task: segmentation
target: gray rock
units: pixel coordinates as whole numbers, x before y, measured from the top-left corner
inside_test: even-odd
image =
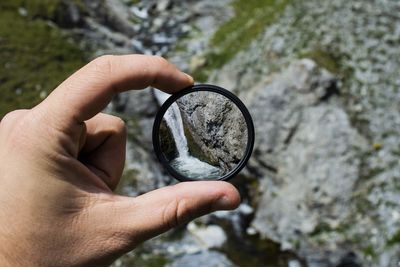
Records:
[[[338,266],[344,258],[347,264],[370,266],[395,266],[400,258],[399,232],[400,224],[398,219],[399,199],[398,181],[400,172],[399,155],[400,138],[398,134],[400,130],[399,89],[398,75],[394,74],[400,67],[399,39],[396,33],[400,26],[400,2],[391,0],[353,1],[326,1],[309,0],[305,1],[294,1],[276,21],[267,27],[263,35],[222,68],[214,73],[211,82],[230,88],[253,106],[252,110],[256,125],[257,139],[261,134],[268,136],[257,142],[249,171],[261,179],[262,199],[254,224],[262,228],[267,237],[281,240],[283,248],[292,248],[303,256],[310,266]],[[341,80],[336,83],[341,94],[334,98],[335,90],[307,93],[296,93],[282,85],[287,81],[270,74],[285,70],[295,59],[309,56],[330,69]],[[313,154],[323,152],[315,146],[325,147],[333,152],[329,155]],[[287,195],[292,183],[298,186],[291,196]],[[293,200],[298,201],[299,209],[285,209],[295,206]],[[286,230],[278,225],[287,219]],[[310,193],[311,184],[320,186]],[[337,199],[338,187],[344,191]],[[300,83],[300,76],[290,75]],[[336,136],[345,143],[336,143]],[[262,97],[264,101],[255,101],[256,97]],[[311,151],[311,155],[297,150]],[[258,125],[262,125],[263,130],[257,130]],[[319,166],[314,166],[313,161],[319,162]],[[318,206],[325,207],[318,213]],[[277,85],[282,91],[274,90]],[[295,224],[299,230],[294,232]],[[330,111],[324,118],[325,111]],[[304,162],[307,157],[311,162]],[[336,125],[335,129],[328,125]],[[321,157],[328,160],[320,161]],[[318,172],[318,176],[311,172]]]
[[[317,230],[318,226],[325,224],[335,228],[335,223],[342,221],[350,211],[349,206],[356,181],[358,180],[360,161],[359,154],[366,146],[366,142],[350,124],[348,116],[335,101],[321,102],[321,94],[326,95],[334,79],[323,70],[318,69],[311,60],[303,60],[292,65],[280,75],[275,77],[272,82],[261,83],[253,94],[250,109],[255,117],[257,137],[255,147],[255,155],[252,161],[253,168],[257,168],[261,174],[271,178],[263,180],[260,189],[262,195],[253,225],[262,235],[284,244],[286,249],[294,249],[295,245]],[[271,176],[270,168],[277,172]]]
[[[210,225],[203,227],[202,226],[198,226],[193,222],[192,222],[188,224],[187,228],[190,233],[197,239],[202,246],[203,247],[207,249],[210,249],[215,248],[213,249],[221,248],[227,240],[227,236],[222,228],[216,225]]]
[[[194,141],[200,148],[204,155],[208,156],[210,161],[217,164],[226,171],[232,170],[244,156],[248,138],[247,131],[247,126],[242,113],[234,103],[224,96],[211,92],[203,91],[205,92],[198,92],[186,95],[178,100],[177,102],[182,112],[183,121],[187,124]]]
[[[150,117],[154,117],[158,109],[158,105],[153,96],[152,90],[148,89],[144,90],[140,90],[132,92],[127,92],[119,94],[113,101],[114,109],[118,112],[122,113],[129,116],[139,116],[146,118]]]
[[[345,253],[338,247],[331,247],[334,242],[325,246],[317,246],[308,238],[324,226],[334,229],[352,212],[351,208],[352,196],[359,174],[361,152],[366,150],[367,142],[351,125],[347,114],[334,97],[328,97],[337,90],[334,77],[324,70],[319,68],[311,60],[302,60],[292,64],[287,70],[259,84],[248,96],[249,105],[256,127],[256,141],[254,154],[249,168],[258,170],[258,175],[264,178],[259,189],[262,194],[252,227],[265,237],[281,243],[283,249],[297,250],[309,257],[326,257],[325,251],[331,251],[332,264],[337,264]],[[332,254],[339,254],[335,258]]]
[[[113,28],[116,31],[123,33],[128,36],[133,37],[136,32],[130,17],[129,9],[124,5],[122,1],[118,0],[104,0],[104,4],[105,18],[107,20],[107,24]]]
[[[59,9],[56,13],[56,23],[62,27],[71,28],[79,26],[81,26],[83,22],[83,17],[81,13],[80,7],[75,3],[71,1],[62,1]]]
[[[204,251],[197,254],[189,255],[185,255],[179,258],[172,263],[166,266],[171,267],[196,267],[200,266],[215,267],[234,267],[235,265],[221,253],[213,251]]]

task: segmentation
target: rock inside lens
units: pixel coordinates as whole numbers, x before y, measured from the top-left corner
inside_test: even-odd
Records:
[[[199,180],[215,180],[225,175],[235,168],[244,155],[247,144],[247,126],[243,115],[239,109],[234,103],[224,96],[217,93],[204,91],[200,91],[185,95],[170,106],[164,116],[160,129],[160,139],[163,153],[169,161],[172,167],[182,175],[189,178]]]

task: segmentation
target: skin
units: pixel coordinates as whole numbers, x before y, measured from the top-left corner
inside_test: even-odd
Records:
[[[104,56],[94,60],[71,76],[50,94],[42,103],[30,110],[19,110],[9,113],[0,122],[0,266],[107,266],[123,254],[133,249],[139,244],[172,228],[213,211],[234,209],[239,205],[240,199],[238,192],[231,184],[223,182],[189,182],[159,189],[135,198],[116,195],[113,191],[119,182],[124,166],[125,156],[126,130],[123,121],[116,117],[100,113],[117,93],[129,90],[137,90],[152,86],[172,94],[192,84],[194,80],[160,57],[136,55],[122,56]]]

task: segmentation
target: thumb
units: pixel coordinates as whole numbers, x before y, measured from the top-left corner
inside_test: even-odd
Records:
[[[164,232],[172,228],[201,216],[217,210],[229,210],[234,209],[240,204],[240,196],[236,188],[232,185],[226,182],[216,181],[199,181],[182,183],[153,191],[135,198],[119,197],[117,201],[119,203],[114,203],[113,208],[118,210],[118,215],[114,218],[118,218],[118,225],[123,228],[129,241],[124,243],[130,247],[125,249],[131,249],[140,243]],[[119,229],[120,234],[122,229]]]

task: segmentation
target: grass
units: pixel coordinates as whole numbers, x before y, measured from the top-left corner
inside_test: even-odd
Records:
[[[0,105],[0,118],[9,111],[22,108],[30,108],[36,104],[68,76],[84,64],[86,56],[68,34],[63,33],[60,29],[48,22],[45,18],[49,18],[56,8],[56,4],[60,1],[41,0],[26,1],[8,0],[0,3],[0,56],[1,60],[0,69],[0,88],[1,92]],[[18,13],[18,8],[24,6],[28,11],[28,15],[24,17]]]
[[[317,48],[301,55],[300,57],[305,58],[309,58],[313,60],[320,66],[324,68],[330,72],[336,75],[340,75],[342,71],[340,65],[340,57],[334,54],[334,53],[323,49]]]
[[[400,228],[387,242],[387,246],[392,246],[400,243]]]
[[[200,81],[206,81],[211,71],[218,69],[231,60],[239,52],[249,47],[252,41],[257,37],[265,30],[266,26],[270,25],[284,10],[287,4],[291,3],[293,0],[234,0],[232,4],[235,14],[232,18],[220,27],[215,33],[210,42],[210,51],[205,55],[206,59],[206,65],[194,73],[195,78]]]
[[[62,22],[62,14],[65,13],[66,4],[67,2],[72,3],[76,5],[83,11],[83,4],[81,0],[3,0],[3,3],[0,4],[0,9],[16,10],[22,7],[26,9],[27,13],[27,17],[30,19],[39,19],[37,18],[58,22]]]

